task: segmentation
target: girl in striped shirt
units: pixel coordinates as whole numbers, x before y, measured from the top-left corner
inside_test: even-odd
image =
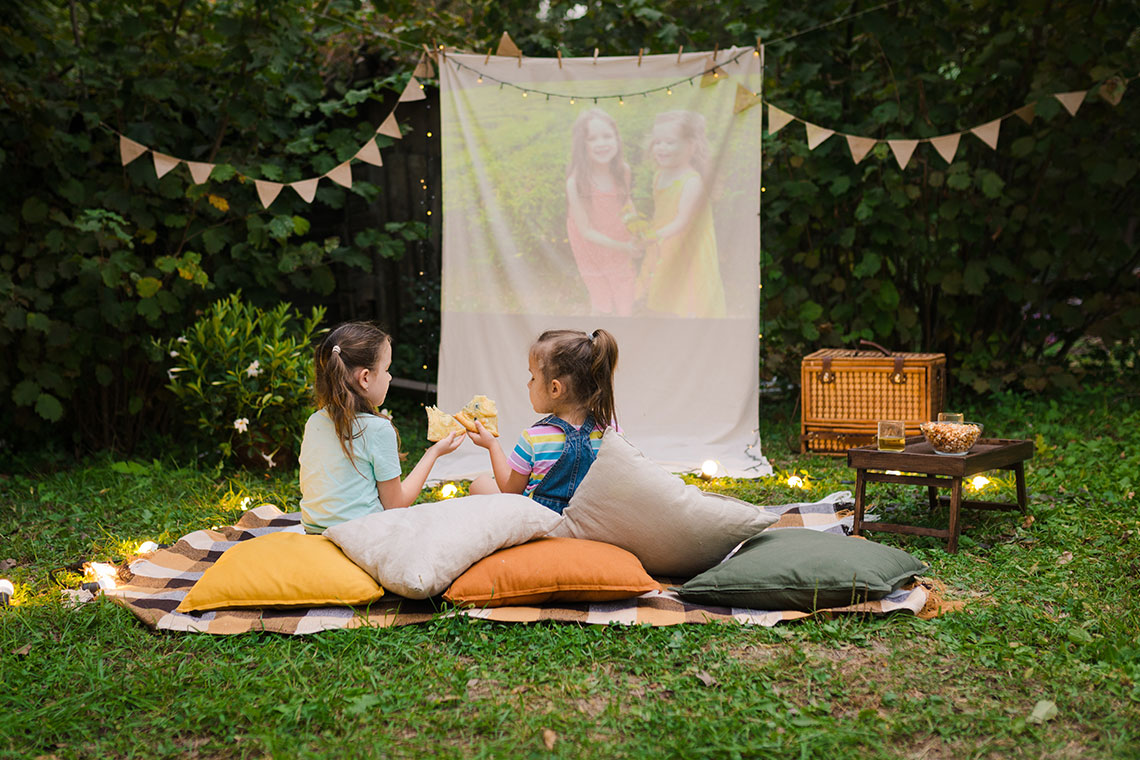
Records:
[[[523,432],[509,458],[502,450],[494,437],[477,422],[477,432],[469,435],[472,441],[489,451],[494,479],[483,475],[471,482],[470,494],[517,493],[526,495],[560,514],[594,461],[605,428],[616,427],[613,384],[618,355],[616,340],[609,332],[599,329],[590,334],[574,330],[555,330],[544,332],[532,346],[529,353],[530,380],[528,386],[534,412],[547,415]]]

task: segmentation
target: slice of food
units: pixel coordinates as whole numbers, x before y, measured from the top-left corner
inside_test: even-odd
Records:
[[[475,421],[481,422],[485,429],[496,437],[499,436],[498,428],[497,409],[495,402],[484,395],[476,395],[455,415],[455,419],[470,432],[476,432]]]
[[[453,432],[464,433],[467,429],[459,423],[453,415],[443,412],[434,405],[426,407],[428,419],[428,428],[427,437],[429,441],[436,442],[445,438]]]

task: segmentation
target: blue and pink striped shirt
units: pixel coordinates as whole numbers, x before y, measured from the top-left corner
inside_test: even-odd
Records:
[[[522,494],[529,497],[561,456],[565,446],[566,436],[558,427],[551,425],[537,425],[524,430],[508,459],[510,467],[515,471],[529,476],[529,480]],[[604,430],[595,429],[590,432],[590,442],[595,454],[599,451]]]

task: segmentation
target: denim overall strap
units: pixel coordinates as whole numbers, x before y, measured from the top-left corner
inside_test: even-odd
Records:
[[[571,497],[596,457],[591,443],[590,434],[594,428],[593,416],[588,416],[582,426],[578,429],[552,414],[539,421],[536,425],[551,425],[559,428],[566,436],[565,446],[559,458],[547,473],[531,495],[534,500],[560,514],[568,504]]]

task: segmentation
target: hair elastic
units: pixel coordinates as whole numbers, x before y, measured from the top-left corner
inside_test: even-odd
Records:
[[[332,353],[339,354],[341,353],[341,348],[339,345],[335,345],[331,348]]]

